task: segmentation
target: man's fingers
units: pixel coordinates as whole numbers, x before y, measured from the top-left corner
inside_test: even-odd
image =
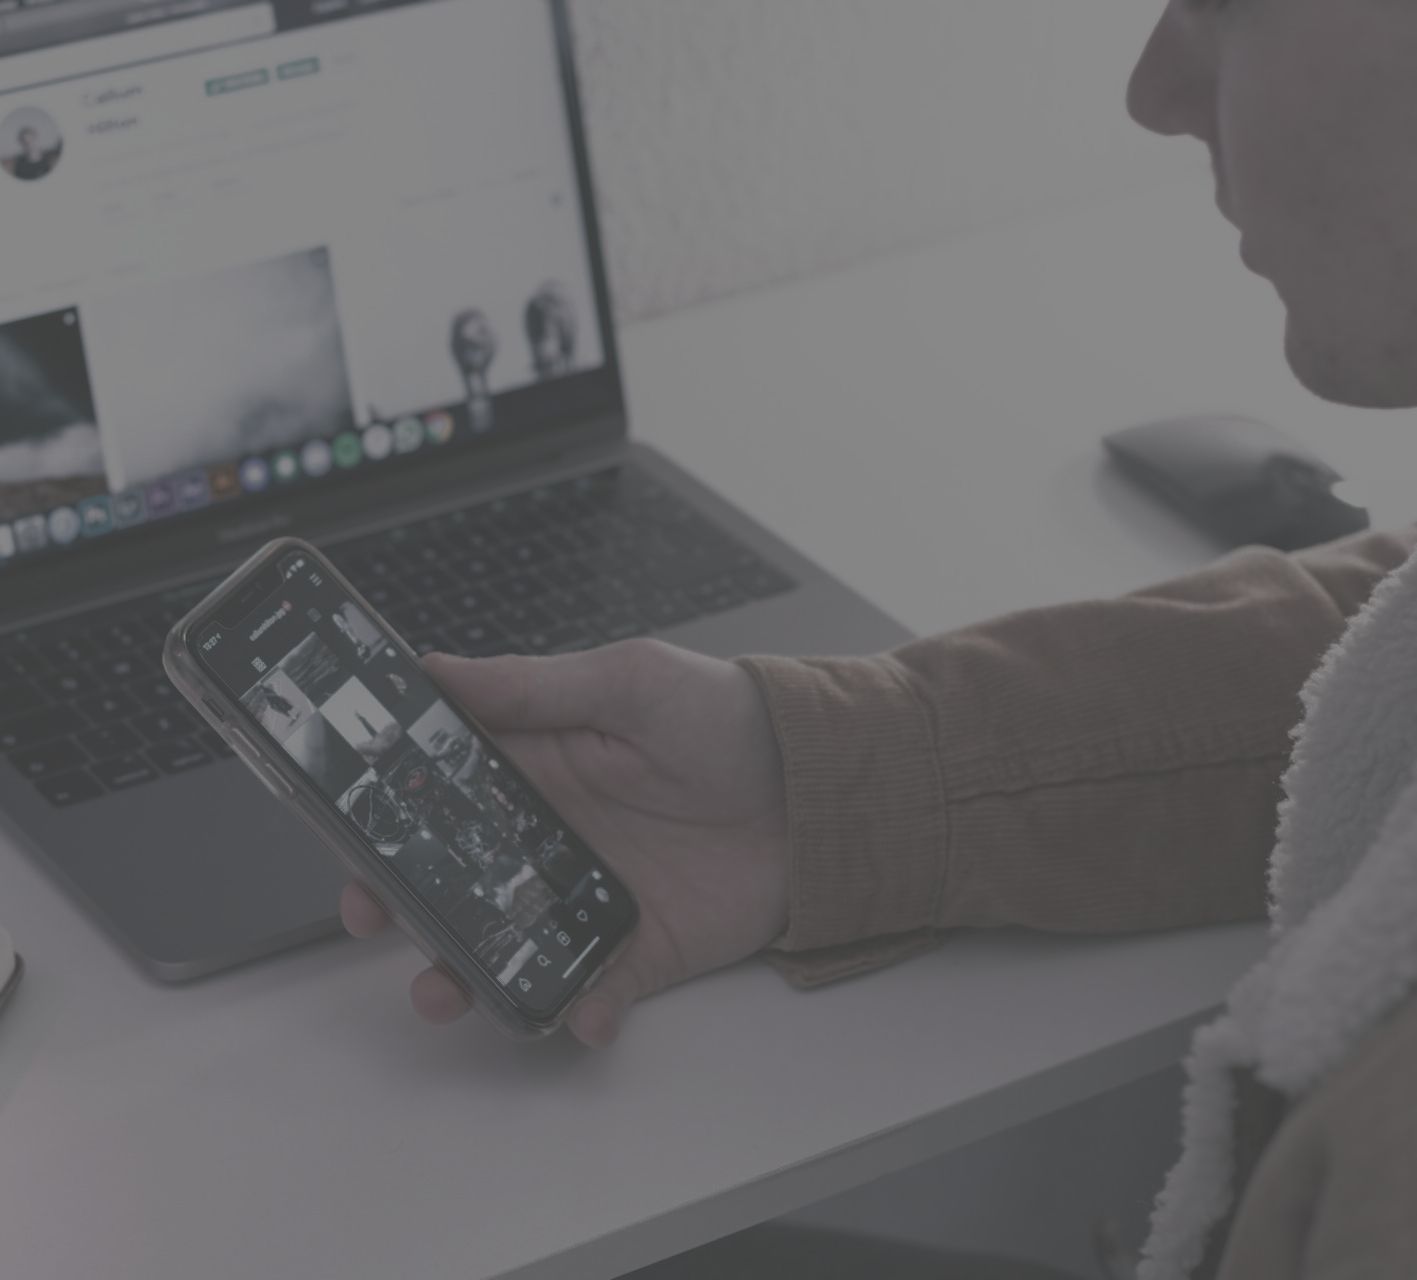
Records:
[[[447,975],[436,969],[430,968],[418,973],[410,987],[410,997],[415,1009],[426,1021],[436,1024],[445,1024],[455,1021],[466,1013],[470,1007],[468,1000],[459,988]]]
[[[629,1009],[642,993],[642,985],[634,971],[625,964],[621,963],[613,966],[573,1008],[567,1018],[567,1025],[575,1037],[590,1048],[607,1048],[618,1036]]]
[[[425,667],[448,693],[468,707],[489,729],[551,730],[586,726],[612,732],[629,730],[637,710],[627,697],[629,669],[645,655],[636,653],[652,643],[631,641],[585,652],[537,657],[510,654],[473,660],[435,653],[424,659]]]
[[[430,968],[418,974],[411,984],[410,996],[417,1013],[431,1023],[442,1024],[454,1021],[469,1010],[469,1003],[457,985],[445,974],[438,970]],[[357,938],[367,938],[379,933],[391,923],[390,917],[368,891],[356,882],[350,882],[342,891],[339,904],[341,919],[347,931]]]
[[[356,882],[345,884],[339,900],[339,909],[342,922],[347,931],[356,938],[367,938],[375,935],[388,926],[391,920],[382,907],[364,887]]]

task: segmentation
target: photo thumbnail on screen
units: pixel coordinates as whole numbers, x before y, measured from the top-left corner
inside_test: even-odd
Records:
[[[79,310],[68,308],[0,324],[0,520],[10,520],[80,501],[106,492],[104,456],[95,413],[94,400]]]

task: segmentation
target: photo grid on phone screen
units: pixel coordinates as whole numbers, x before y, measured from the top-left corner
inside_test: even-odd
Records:
[[[386,639],[372,619],[346,600],[329,611],[307,609],[308,632],[273,665],[254,662],[261,676],[242,698],[243,705],[355,827],[505,987],[515,983],[522,996],[568,981],[590,948],[586,929],[595,925],[588,910],[611,901],[602,873],[591,867],[522,783],[441,696],[435,685]]]

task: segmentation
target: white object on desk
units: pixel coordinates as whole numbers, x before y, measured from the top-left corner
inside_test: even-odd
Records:
[[[402,941],[321,946],[182,989],[160,989],[143,979],[32,864],[0,848],[0,904],[26,925],[26,953],[45,974],[45,1000],[16,1005],[0,1038],[0,1229],[6,1272],[32,1280],[157,1280],[419,1276],[431,1280],[600,1280],[833,1194],[1167,1066],[1266,941],[1261,925],[1103,941],[1008,934],[964,937],[910,964],[805,995],[752,963],[646,1002],[615,1049],[595,1056],[564,1040],[514,1047],[474,1020],[441,1031],[421,1025],[407,1007],[406,983],[422,962]],[[1124,589],[1201,564],[1211,550],[1178,520],[1104,481],[1100,432],[1148,417],[1221,407],[1270,419],[1299,434],[1371,494],[1377,523],[1397,519],[1417,463],[1417,431],[1370,422],[1330,437],[1339,413],[1307,400],[1286,380],[1273,301],[1228,258],[1235,246],[1202,191],[1147,195],[963,239],[937,250],[672,316],[624,335],[637,428],[922,633],[1013,607]]]

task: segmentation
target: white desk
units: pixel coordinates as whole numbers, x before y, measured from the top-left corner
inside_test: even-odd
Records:
[[[403,992],[419,961],[401,942],[329,944],[181,990],[150,985],[20,856],[0,848],[0,912],[31,963],[24,987],[0,1026],[0,1273],[22,1280],[247,1280],[257,1278],[597,1280],[786,1211],[1174,1062],[1192,1025],[1263,945],[1254,927],[1120,941],[969,937],[904,967],[806,996],[754,963],[648,1002],[613,1051],[593,1056],[564,1041],[513,1048],[475,1020],[441,1032],[416,1021]],[[639,429],[922,632],[1012,607],[1125,588],[1200,563],[1209,548],[1100,473],[1096,436],[1104,428],[1187,407],[1247,409],[1285,420],[1371,489],[1381,519],[1401,519],[1417,436],[1394,417],[1330,439],[1346,418],[1290,388],[1277,354],[1277,314],[1265,288],[1240,275],[1231,238],[1205,210],[1204,183],[1180,199],[1168,192],[960,241],[934,251],[656,321],[626,334],[627,367]],[[978,533],[1005,529],[1007,552],[982,560]]]

